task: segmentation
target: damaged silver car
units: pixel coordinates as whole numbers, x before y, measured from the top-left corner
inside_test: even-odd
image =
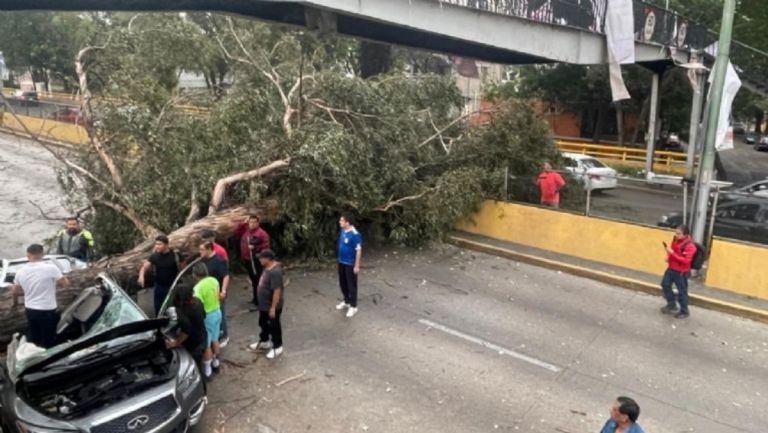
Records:
[[[184,433],[200,421],[207,402],[204,384],[193,359],[184,349],[166,349],[164,332],[169,330],[169,318],[149,319],[135,302],[109,277],[103,274],[96,279],[94,285],[83,290],[76,300],[62,313],[57,332],[63,343],[46,350],[27,343],[23,336],[16,335],[8,348],[7,361],[0,372],[0,410],[2,414],[0,432],[39,433],[151,433]]]

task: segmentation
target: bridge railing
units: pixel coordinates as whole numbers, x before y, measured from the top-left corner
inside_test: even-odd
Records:
[[[440,3],[518,17],[545,23],[575,27],[603,34],[607,0],[435,0]],[[706,27],[673,12],[653,5],[641,0],[633,0],[633,6],[635,21],[634,26],[635,40],[680,48],[704,49],[716,40]]]

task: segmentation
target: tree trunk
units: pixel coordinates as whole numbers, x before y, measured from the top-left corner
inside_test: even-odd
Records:
[[[130,294],[136,287],[131,287],[131,282],[135,279],[142,261],[149,257],[153,242],[148,240],[123,254],[100,260],[87,269],[72,272],[68,276],[71,284],[69,288],[58,290],[58,303],[60,312],[72,302],[82,289],[92,286],[98,274],[107,273],[113,278]],[[261,215],[263,220],[274,220],[277,214],[277,202],[269,202],[261,207],[238,207],[208,216],[180,228],[169,235],[171,248],[183,254],[190,254],[196,253],[200,230],[213,229],[221,240],[231,236],[235,227],[253,213]],[[11,294],[4,290],[0,296],[0,351],[4,350],[14,333],[23,331],[27,326],[23,307],[13,308]]]
[[[755,134],[760,135],[762,132],[762,125],[764,118],[764,112],[761,110],[757,110],[755,114]]]
[[[623,146],[625,141],[624,138],[624,120],[623,107],[621,101],[618,101],[615,106],[617,127],[618,138],[618,142],[619,146]]]
[[[631,146],[635,146],[637,144],[637,140],[641,131],[645,125],[646,121],[650,108],[650,97],[646,97],[643,103],[640,116],[634,131],[631,143]]]
[[[605,118],[605,110],[602,104],[598,110],[597,117],[595,123],[592,139],[593,143],[600,143],[600,139],[602,135],[604,122]]]

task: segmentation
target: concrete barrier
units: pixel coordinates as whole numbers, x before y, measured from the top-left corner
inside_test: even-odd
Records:
[[[661,275],[666,268],[665,257],[662,242],[670,243],[672,231],[633,224],[588,217],[526,205],[492,201],[486,201],[475,215],[459,224],[458,229],[470,233],[572,256],[638,271]]]
[[[670,242],[672,237],[671,230],[585,216],[522,204],[492,201],[485,201],[476,214],[458,224],[459,230],[517,244],[660,276],[666,268],[665,255],[661,242]],[[712,245],[705,281],[707,286],[754,298],[768,300],[768,247],[764,246],[716,238]]]
[[[0,117],[0,128],[8,129],[22,134],[26,133],[25,127],[34,135],[45,139],[67,143],[76,144],[84,144],[88,143],[88,135],[86,130],[81,126],[63,122],[20,115],[14,116],[10,113],[2,113],[2,117]]]
[[[712,245],[706,279],[706,285],[713,287],[723,289],[751,297],[768,300],[768,250],[765,246],[715,238]]]

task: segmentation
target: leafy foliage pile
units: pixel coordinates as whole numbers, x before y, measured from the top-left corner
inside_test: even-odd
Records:
[[[81,57],[92,94],[108,97],[93,99],[93,145],[82,149],[61,177],[66,189],[95,207],[91,224],[99,236],[103,253],[119,253],[155,231],[169,232],[204,214],[218,179],[290,158],[290,165],[265,177],[238,183],[228,188],[223,209],[230,204],[278,201],[279,217],[269,227],[282,253],[314,257],[332,255],[339,212],[352,212],[371,239],[413,246],[438,238],[487,197],[500,194],[505,165],[516,175],[532,177],[542,161],[558,155],[546,125],[528,105],[511,103],[497,108],[488,126],[468,127],[463,98],[450,75],[412,73],[435,62],[411,52],[394,59],[378,59],[370,47],[348,40],[216,15],[109,15],[81,15],[92,30],[87,41],[93,47]],[[221,84],[227,76],[232,83],[225,95],[219,89],[200,95],[183,94],[177,89],[180,70],[202,72],[208,80]],[[185,108],[190,104],[209,108],[203,111]],[[384,55],[397,55],[403,50],[384,50]],[[94,150],[100,144],[109,158]]]

